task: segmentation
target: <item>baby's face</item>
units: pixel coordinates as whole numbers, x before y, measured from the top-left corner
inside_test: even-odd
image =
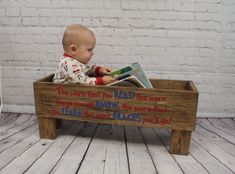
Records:
[[[93,34],[89,33],[88,32],[87,36],[84,36],[84,38],[77,47],[76,51],[75,52],[74,58],[80,62],[84,64],[87,64],[89,62],[93,55],[93,50],[95,46],[96,42],[96,40]]]

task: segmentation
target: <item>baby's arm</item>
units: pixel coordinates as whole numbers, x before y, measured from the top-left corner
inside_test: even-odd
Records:
[[[105,85],[111,83],[115,81],[115,80],[116,79],[111,76],[104,76],[102,77],[104,84]]]
[[[95,71],[98,71],[98,74],[101,76],[109,75],[112,70],[110,68],[104,67],[97,67],[99,68]]]
[[[109,76],[99,77],[89,77],[85,72],[81,71],[81,70],[80,66],[72,64],[69,64],[68,66],[69,71],[69,75],[73,81],[73,83],[77,83],[91,85],[105,85],[109,83],[110,83],[115,80],[114,78]]]
[[[111,69],[106,67],[102,67],[94,65],[91,66],[87,65],[87,69],[88,68],[86,75],[87,74],[91,76],[100,77],[107,75],[110,75],[108,74],[112,71]]]

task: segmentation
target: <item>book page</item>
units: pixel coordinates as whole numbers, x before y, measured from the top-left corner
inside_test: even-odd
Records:
[[[129,66],[124,67],[120,69],[112,71],[110,74],[112,76],[118,79],[119,80],[127,77],[128,76],[133,76],[137,78],[135,79],[137,79],[143,84],[145,88],[153,88],[152,84],[151,84],[146,75],[144,71],[138,62],[134,63]]]
[[[106,86],[119,86],[132,87],[145,88],[145,86],[141,83],[143,82],[141,82],[134,76],[130,76],[122,79],[109,84]]]

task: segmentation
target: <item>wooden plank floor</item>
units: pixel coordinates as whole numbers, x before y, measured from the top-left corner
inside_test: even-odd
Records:
[[[15,174],[19,173],[42,174],[54,173],[63,174],[73,174],[75,173],[84,174],[152,174],[156,173],[163,174],[231,174],[235,173],[235,122],[234,118],[207,118],[197,120],[196,131],[193,132],[190,147],[190,152],[188,156],[172,155],[168,153],[169,143],[169,130],[110,125],[103,125],[68,121],[64,121],[59,131],[59,136],[54,140],[47,140],[39,138],[37,119],[34,115],[25,114],[3,113],[0,118],[0,174]]]

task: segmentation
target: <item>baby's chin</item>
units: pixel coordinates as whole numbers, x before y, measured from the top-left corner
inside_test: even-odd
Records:
[[[85,61],[83,61],[83,64],[88,64],[91,59],[91,58]]]
[[[82,60],[79,58],[75,58],[76,60],[83,64],[87,64],[90,60],[91,59],[87,60]]]
[[[83,64],[88,64],[90,62],[88,61],[78,61]]]

